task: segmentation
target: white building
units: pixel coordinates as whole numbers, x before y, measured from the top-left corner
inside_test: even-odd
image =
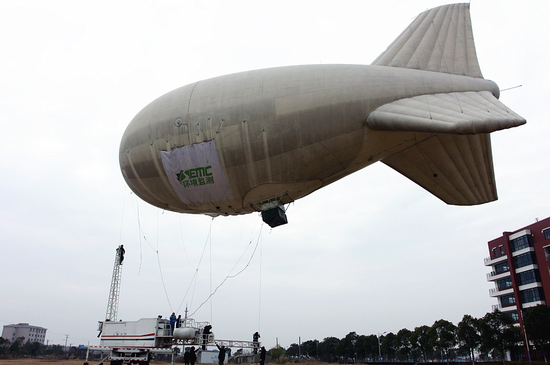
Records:
[[[16,339],[20,337],[24,337],[26,343],[27,341],[34,342],[38,342],[44,344],[47,329],[42,327],[34,326],[30,325],[27,323],[21,323],[17,324],[4,325],[2,337],[12,342],[13,343]]]

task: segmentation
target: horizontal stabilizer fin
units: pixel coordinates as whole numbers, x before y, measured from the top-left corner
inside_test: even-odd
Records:
[[[383,105],[369,114],[366,123],[368,127],[374,130],[433,133],[470,134],[489,133],[499,130],[515,127],[526,123],[525,119],[513,112],[487,91],[479,92],[466,92],[425,95],[402,99]]]
[[[474,43],[469,7],[467,3],[442,6],[425,11],[418,16],[371,65],[387,66],[416,69],[482,78]]]
[[[432,137],[399,153],[386,158],[382,162],[399,172],[427,190],[448,204],[455,205],[475,205],[497,200],[497,195],[493,167],[490,138],[490,134],[468,135],[439,134]]]

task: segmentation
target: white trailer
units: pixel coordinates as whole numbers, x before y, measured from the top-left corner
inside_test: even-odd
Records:
[[[112,365],[133,364],[147,365],[154,354],[173,354],[172,343],[172,338],[169,320],[161,318],[143,318],[137,321],[119,321],[115,322],[107,321],[100,321],[98,326],[100,342],[100,346],[90,346],[88,350],[95,351],[100,351],[104,354],[108,354],[102,360],[100,364],[105,361],[110,361]]]
[[[204,328],[211,328],[208,322],[196,322],[192,319],[183,319],[179,327],[174,329],[173,334],[168,319],[159,318],[143,318],[137,321],[100,321],[98,327],[100,342],[100,346],[89,346],[88,351],[100,351],[106,355],[99,364],[109,360],[112,365],[133,364],[147,365],[154,354],[169,354],[174,355],[174,346],[181,345],[193,345],[205,347],[214,344],[214,334]]]

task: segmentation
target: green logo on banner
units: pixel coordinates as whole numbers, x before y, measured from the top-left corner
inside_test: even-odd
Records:
[[[178,173],[176,173],[176,177],[181,185],[186,188],[189,187],[193,187],[211,184],[214,184],[214,179],[212,173],[208,171],[213,166],[205,166],[207,167],[202,167],[191,169],[186,170],[182,170]]]

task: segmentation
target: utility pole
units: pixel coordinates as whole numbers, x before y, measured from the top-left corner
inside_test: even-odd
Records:
[[[106,321],[116,321],[118,312],[118,302],[120,290],[120,285],[122,269],[122,265],[124,258],[125,251],[122,244],[116,250],[115,260],[114,265],[111,284],[106,314]]]

